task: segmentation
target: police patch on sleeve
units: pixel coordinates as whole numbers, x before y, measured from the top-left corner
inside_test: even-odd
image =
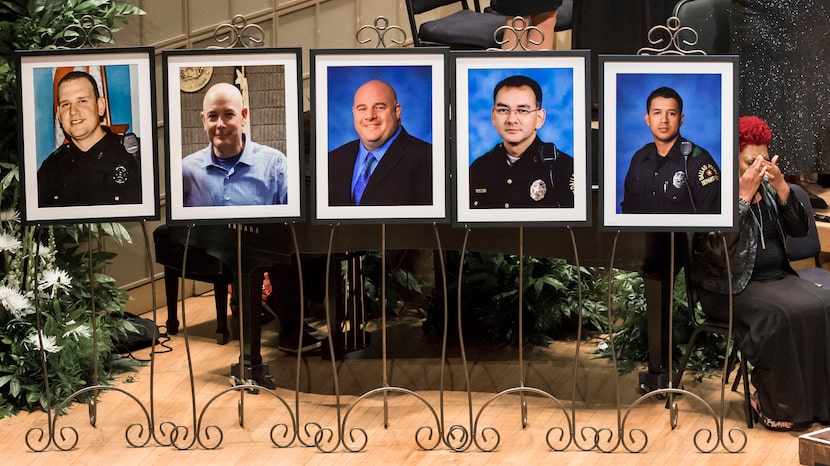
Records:
[[[538,201],[542,200],[545,196],[547,189],[546,185],[543,180],[537,179],[531,184],[530,189],[530,196],[534,201]]]
[[[698,171],[698,179],[701,185],[702,186],[706,186],[711,183],[719,180],[719,175],[717,167],[710,163],[708,163],[700,167]]]

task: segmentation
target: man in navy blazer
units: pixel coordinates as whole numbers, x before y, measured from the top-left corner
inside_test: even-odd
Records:
[[[331,206],[376,205],[432,205],[432,145],[407,133],[401,125],[401,109],[395,90],[388,84],[379,80],[372,80],[365,83],[355,92],[353,111],[354,126],[359,138],[330,151],[328,160],[329,192],[329,202]]]

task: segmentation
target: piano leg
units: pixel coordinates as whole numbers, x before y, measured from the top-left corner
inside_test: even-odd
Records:
[[[672,348],[670,348],[671,317],[670,313],[672,292],[671,287],[679,270],[685,262],[685,255],[688,248],[686,236],[682,234],[658,233],[651,239],[653,255],[643,266],[643,274],[647,307],[648,325],[647,329],[648,335],[649,358],[648,371],[639,375],[640,389],[644,392],[667,387],[671,378],[669,371],[669,364]],[[667,267],[671,262],[674,266],[674,271]],[[675,256],[672,261],[672,248]]]
[[[217,343],[226,345],[230,336],[227,320],[228,296],[228,286],[231,278],[224,274],[190,276],[188,273],[188,278],[200,281],[213,282],[217,321]],[[177,335],[179,329],[178,308],[180,273],[177,269],[165,265],[164,272],[164,283],[167,306],[167,315],[166,326],[168,335]]]
[[[261,346],[261,316],[262,308],[261,299],[264,268],[256,267],[248,273],[243,273],[241,279],[235,282],[241,282],[239,301],[242,306],[241,319],[241,332],[244,341],[239,363],[231,365],[231,374],[245,381],[252,381],[259,385],[272,390],[276,387],[274,379],[270,374],[268,365],[262,363]]]
[[[219,344],[225,344],[228,342],[230,333],[228,327],[227,313],[228,303],[228,285],[223,283],[214,283],[214,294],[217,313],[217,340]]]
[[[164,267],[164,281],[167,306],[167,321],[166,319],[167,333],[170,335],[175,335],[178,333],[179,325],[177,314],[177,310],[179,283],[179,279],[180,275],[177,270],[169,267]]]
[[[670,279],[665,278],[658,280],[644,276],[645,294],[647,306],[648,323],[647,328],[649,355],[648,360],[648,371],[639,373],[639,387],[642,393],[646,393],[650,391],[667,387],[669,380],[668,366],[669,336],[669,289]]]

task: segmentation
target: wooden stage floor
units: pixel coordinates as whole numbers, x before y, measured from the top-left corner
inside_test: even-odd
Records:
[[[384,428],[383,397],[362,400],[348,415],[348,426],[365,429],[368,444],[356,454],[339,445],[332,454],[294,442],[286,448],[274,447],[268,435],[274,423],[288,420],[283,403],[266,392],[252,394],[233,391],[215,397],[229,387],[229,366],[238,359],[238,341],[219,346],[214,337],[213,297],[201,296],[186,300],[189,343],[195,381],[195,415],[193,411],[185,356],[188,349],[181,333],[168,341],[172,352],[157,354],[153,390],[155,425],[168,422],[186,427],[177,443],[187,450],[161,445],[151,438],[146,447],[131,447],[125,440],[129,424],[146,422],[141,406],[122,392],[111,390],[100,394],[96,428],[90,425],[87,407],[75,404],[57,425],[74,427],[79,438],[75,448],[63,452],[51,444],[44,452],[30,452],[25,439],[31,427],[48,431],[46,413],[23,414],[0,420],[0,447],[7,465],[74,464],[445,464],[651,464],[742,465],[755,464],[798,465],[798,434],[770,432],[763,428],[745,429],[741,393],[725,392],[725,429],[740,428],[747,434],[746,447],[739,453],[727,453],[720,444],[712,453],[699,453],[693,441],[698,429],[710,429],[717,435],[716,426],[704,407],[689,396],[676,397],[680,406],[678,427],[672,431],[664,401],[650,396],[626,416],[626,432],[639,427],[646,432],[648,441],[641,453],[630,453],[621,445],[610,453],[583,451],[572,444],[563,451],[551,451],[546,442],[547,430],[556,425],[567,427],[565,414],[548,398],[528,395],[528,426],[522,429],[519,396],[507,395],[489,404],[479,424],[496,428],[500,440],[494,452],[484,452],[475,446],[458,453],[441,443],[431,450],[421,450],[414,440],[420,426],[435,425],[434,417],[419,397],[396,394],[388,395],[388,426]],[[568,415],[574,386],[577,392],[576,427],[611,428],[616,444],[618,416],[613,369],[606,360],[592,359],[590,342],[581,347],[577,383],[572,381],[574,342],[554,342],[549,349],[550,363],[536,367],[539,372],[561,370],[561,383],[551,382]],[[342,409],[338,414],[336,396],[329,394],[299,393],[296,399],[294,390],[278,388],[274,392],[282,397],[294,413],[298,405],[301,426],[311,421],[334,430],[356,395],[340,395]],[[443,402],[445,425],[470,426],[472,417],[490,400],[492,393],[474,392],[469,400],[466,391],[446,391]],[[263,328],[263,356],[280,386],[293,386],[294,377],[274,372],[282,364],[296,364],[296,359],[276,350],[276,322]],[[144,366],[136,373],[119,375],[115,386],[131,394],[150,411],[150,366]],[[720,407],[720,378],[712,377],[697,381],[687,376],[683,386],[708,402],[718,414]],[[376,388],[382,384],[380,359],[368,364],[337,363],[338,373],[355,372],[352,377]],[[623,411],[638,398],[635,373],[619,379]],[[487,376],[518,384],[517,365],[492,365]],[[207,449],[194,440],[195,420],[208,404],[202,425],[215,424],[220,430],[200,427],[203,442],[219,448]],[[437,390],[418,390],[418,394],[440,414],[440,396]],[[397,368],[389,378],[390,385],[416,379]],[[301,367],[310,367],[321,362],[320,355],[306,357]],[[238,405],[243,405],[244,426],[239,426]],[[470,365],[479,370],[489,362],[471,361]],[[438,357],[425,365],[438,367]],[[166,314],[159,312],[158,321],[163,323]],[[414,339],[421,330],[413,325]]]

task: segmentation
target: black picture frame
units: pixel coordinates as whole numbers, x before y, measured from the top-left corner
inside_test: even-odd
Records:
[[[301,48],[258,48],[254,49],[169,50],[162,51],[166,153],[167,223],[176,224],[276,223],[282,221],[304,221],[303,134]],[[247,112],[241,125],[245,130],[245,149],[241,156],[246,156],[248,149],[274,153],[278,161],[284,155],[284,172],[285,188],[275,188],[279,192],[284,189],[285,202],[273,201],[275,183],[271,183],[268,193],[238,193],[227,205],[213,186],[200,192],[199,196],[191,195],[188,186],[196,186],[197,175],[203,180],[208,171],[193,171],[189,182],[184,181],[183,160],[188,156],[209,158],[212,151],[201,115],[204,96],[211,87],[220,83],[234,84],[243,95],[243,104]],[[249,199],[254,196],[261,196],[253,202]]]
[[[624,56],[600,55],[599,60],[600,73],[601,221],[605,229],[691,232],[695,231],[734,230],[737,226],[737,166],[734,156],[737,152],[738,86],[738,56],[712,56]],[[674,88],[683,100],[683,118],[679,133],[709,154],[717,165],[713,171],[707,163],[695,172],[676,176],[664,192],[671,194],[672,185],[686,186],[700,178],[702,183],[717,179],[720,184],[720,200],[714,204],[710,202],[707,212],[676,212],[658,213],[624,212],[621,205],[625,195],[625,181],[633,154],[655,140],[645,120],[647,98],[655,90],[662,87]],[[663,196],[655,189],[655,196]]]
[[[451,53],[454,78],[453,163],[454,225],[514,226],[553,226],[560,225],[587,226],[591,224],[591,162],[589,73],[590,57],[588,51],[478,52],[459,52]],[[537,138],[551,148],[549,157],[533,156],[523,170],[535,180],[528,189],[519,179],[527,176],[511,172],[495,175],[506,179],[491,179],[489,174],[501,166],[498,152],[503,145],[502,131],[508,131],[496,125],[494,90],[503,79],[517,77],[530,79],[538,84],[542,94],[541,112],[535,110],[524,119],[542,117],[541,125],[536,130]],[[486,155],[487,170],[478,169],[475,183],[486,183],[487,188],[471,186],[473,163]],[[522,190],[506,189],[499,194],[485,193],[502,182],[512,188],[513,182],[522,183]],[[479,201],[484,193],[488,199],[483,206]]]
[[[319,49],[311,51],[312,86],[312,160],[313,164],[312,189],[313,221],[318,224],[336,223],[445,223],[449,221],[448,206],[448,126],[449,112],[447,83],[448,53],[446,49],[402,49],[362,50]],[[371,205],[355,205],[351,197],[351,179],[360,140],[355,129],[355,118],[352,110],[355,92],[364,84],[374,80],[383,81],[394,89],[400,106],[400,119],[403,130],[376,167],[385,168],[374,187],[371,182],[366,189],[382,199]]]
[[[149,220],[156,220],[160,216],[156,118],[155,69],[154,49],[147,47],[100,49],[59,49],[17,52],[18,108],[22,206],[22,222],[29,224],[61,224]],[[74,141],[85,137],[90,119],[74,116],[74,135],[64,132],[58,100],[58,85],[62,77],[73,71],[84,71],[79,80],[73,75],[69,81],[81,87],[89,79],[95,82],[100,99],[90,95],[98,123],[109,133],[80,155]],[[63,104],[66,109],[65,118],[70,118],[70,109],[69,98]],[[42,164],[51,157],[48,167],[41,172]],[[78,173],[72,173],[72,167],[77,167]]]

